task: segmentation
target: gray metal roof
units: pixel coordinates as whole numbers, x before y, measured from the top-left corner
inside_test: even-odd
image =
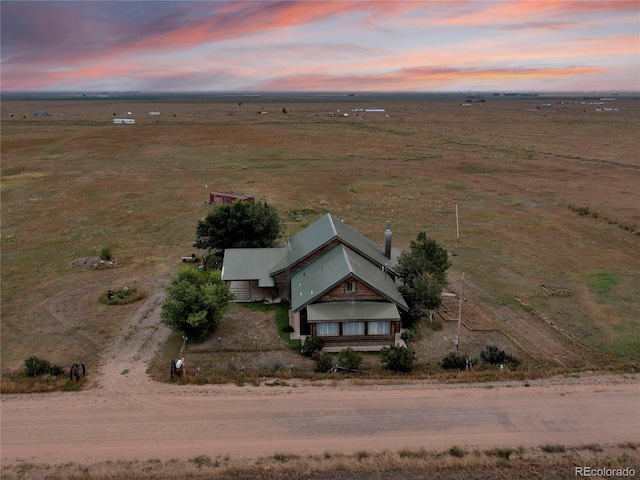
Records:
[[[272,274],[282,271],[290,265],[294,265],[306,256],[312,253],[336,238],[346,245],[380,266],[387,265],[388,269],[393,269],[394,263],[383,254],[385,249],[329,214],[327,214],[291,238],[289,242],[291,249],[290,259],[285,258],[273,268]]]
[[[258,287],[271,287],[275,286],[274,278],[270,274],[270,269],[287,256],[287,248],[239,248],[235,249],[226,249],[224,253],[222,272],[222,278],[224,281],[243,280],[258,280]]]
[[[351,249],[343,245],[338,245],[292,276],[291,283],[291,298],[292,310],[295,312],[317,299],[341,282],[351,277],[356,278],[389,300],[405,310],[409,308],[399,292],[392,278],[388,273]]]
[[[366,301],[354,301],[352,302],[325,302],[313,304],[307,307],[307,313],[308,321],[312,323],[318,322],[341,321],[390,321],[399,320],[400,317],[397,306],[393,303]]]

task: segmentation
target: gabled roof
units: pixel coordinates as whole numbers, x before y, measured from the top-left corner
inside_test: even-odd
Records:
[[[351,277],[354,277],[382,296],[402,309],[407,310],[407,304],[399,293],[392,277],[384,270],[349,248],[341,244],[333,248],[293,275],[291,279],[291,305],[294,312],[313,302],[340,283]]]
[[[342,243],[354,250],[380,267],[386,265],[389,270],[393,269],[392,261],[384,255],[384,249],[369,239],[329,214],[327,214],[291,238],[289,242],[291,250],[290,258],[285,258],[272,269],[271,274],[275,274],[285,270],[289,266],[293,266],[301,260],[316,251],[336,238]]]
[[[274,278],[269,273],[271,268],[287,256],[288,248],[230,248],[225,250],[222,269],[222,278],[224,281],[243,280],[258,280],[258,287],[271,287],[275,286]]]

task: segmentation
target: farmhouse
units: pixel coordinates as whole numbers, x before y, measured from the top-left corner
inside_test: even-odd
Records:
[[[293,328],[292,338],[304,339],[310,335],[322,336],[326,351],[339,350],[348,346],[358,350],[375,351],[400,342],[400,311],[407,311],[408,307],[398,290],[391,254],[391,232],[389,222],[385,234],[385,247],[381,247],[332,216],[327,214],[289,240],[284,247],[259,249],[227,249],[224,255],[222,277],[236,296],[236,301],[278,301],[283,298],[291,303],[290,324]]]

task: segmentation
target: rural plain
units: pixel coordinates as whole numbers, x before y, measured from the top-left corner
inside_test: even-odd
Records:
[[[90,393],[170,395],[172,402],[192,389],[157,383],[170,380],[164,368],[181,345],[178,337],[158,325],[157,311],[163,288],[183,265],[180,256],[193,253],[195,225],[206,214],[209,190],[255,195],[277,208],[284,222],[283,235],[295,233],[328,211],[373,240],[382,242],[385,221],[392,221],[394,247],[406,248],[421,229],[451,252],[450,291],[459,292],[462,272],[465,272],[461,351],[476,356],[486,343],[495,343],[522,361],[518,371],[503,373],[525,392],[547,398],[548,390],[579,382],[576,396],[620,388],[629,399],[638,399],[638,365],[640,361],[640,100],[634,97],[582,94],[541,97],[411,94],[411,95],[122,96],[2,98],[2,380],[21,369],[26,357],[37,355],[64,366],[80,361],[90,366],[82,392],[39,394],[33,409],[65,399],[74,404],[99,400]],[[191,347],[188,361],[209,371],[239,361],[255,372],[252,382],[275,385],[266,373],[275,362],[288,363],[296,354],[284,348],[269,315],[235,307],[219,331],[227,339],[226,349],[214,343]],[[304,359],[274,389],[317,388],[356,395],[378,384],[432,389],[439,381],[471,381],[483,378],[435,374],[432,366],[453,349],[458,302],[444,304],[441,330],[424,329],[415,344],[418,355],[417,375],[405,379],[382,375],[379,379],[317,379],[304,373],[311,368]],[[599,442],[615,445],[614,452],[586,448],[578,451],[616,457],[615,465],[639,465],[637,448],[622,448],[640,441],[640,420],[626,425],[635,436],[605,435],[594,430],[583,431],[590,438],[546,437],[544,432],[525,448],[547,444],[596,445]],[[127,286],[147,293],[144,302],[109,307],[98,300],[108,290]],[[109,246],[115,265],[102,269],[83,268],[81,261]],[[504,447],[505,439],[434,442],[419,447],[445,450],[455,444]],[[429,463],[458,462],[461,471],[474,465],[492,466],[493,457],[429,458]],[[577,461],[559,447],[522,463]],[[372,462],[382,442],[371,445],[370,454],[356,446],[348,450]],[[524,391],[521,380],[535,377],[551,383]],[[3,395],[3,431],[7,404],[15,408],[20,395]],[[244,391],[233,385],[218,386],[222,395],[239,395]],[[137,123],[116,125],[113,120],[131,112]],[[360,109],[384,108],[385,114],[362,116]],[[258,327],[238,332],[236,323],[255,321]],[[77,456],[60,455],[60,461],[82,462]],[[326,445],[320,451],[306,450],[295,454],[324,454]],[[256,448],[260,455],[273,456],[273,450]],[[385,446],[391,451],[417,443]],[[500,373],[490,372],[490,381],[500,380]],[[456,206],[459,214],[459,238],[456,229]],[[56,453],[42,459],[51,465]],[[482,383],[468,389],[483,392]]]

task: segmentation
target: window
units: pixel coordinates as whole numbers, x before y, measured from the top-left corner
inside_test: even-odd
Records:
[[[342,335],[365,335],[365,322],[343,322],[342,325]]]
[[[339,324],[331,322],[324,323],[317,323],[317,336],[339,336]]]
[[[355,282],[351,281],[347,281],[345,285],[345,293],[355,293],[356,291],[356,287]]]
[[[386,335],[390,334],[390,322],[380,321],[375,322],[368,322],[368,335]]]

